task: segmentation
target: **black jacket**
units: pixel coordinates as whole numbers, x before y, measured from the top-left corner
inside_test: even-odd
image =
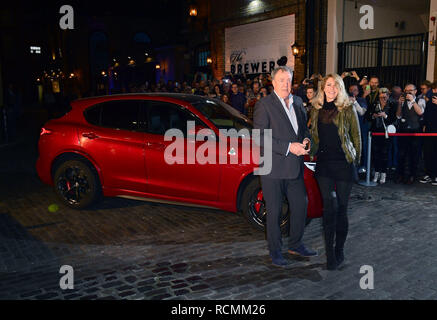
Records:
[[[311,139],[307,125],[307,118],[301,97],[293,95],[293,106],[296,114],[298,126],[298,133],[296,135],[282,104],[276,94],[272,93],[258,101],[255,105],[254,116],[254,128],[261,130],[261,146],[265,153],[270,151],[264,145],[264,136],[263,134],[265,129],[272,129],[272,168],[271,173],[266,177],[285,179],[296,179],[303,170],[303,156],[297,156],[290,152],[286,155],[288,148],[290,142],[297,142],[302,143],[305,138]]]
[[[384,132],[384,128],[382,120],[384,118],[377,118],[373,119],[372,116],[375,113],[377,113],[376,110],[379,99],[372,103],[368,108],[364,116],[369,123],[371,124],[370,129],[373,132]],[[382,111],[386,113],[388,117],[383,120],[386,126],[393,124],[396,120],[396,114],[397,106],[395,102],[389,100],[386,105]]]

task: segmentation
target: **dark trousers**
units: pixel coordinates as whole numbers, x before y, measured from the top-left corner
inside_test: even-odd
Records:
[[[280,226],[280,222],[284,197],[288,198],[290,217],[289,229],[290,233],[289,240],[289,248],[296,248],[301,244],[306,220],[308,199],[303,177],[296,179],[275,179],[262,176],[261,181],[264,199],[266,204],[267,216],[266,220],[267,228],[267,239],[270,252],[280,251],[282,247],[282,236]]]
[[[412,136],[400,136],[398,140],[399,144],[398,156],[399,156],[398,160],[397,175],[402,177],[408,173],[410,176],[415,177],[417,176],[417,172],[419,159],[419,138]]]
[[[360,124],[361,133],[362,143],[362,148],[361,163],[366,169],[367,167],[367,160],[368,154],[367,156],[368,150],[368,139],[369,125],[367,121],[362,121]]]
[[[388,153],[388,160],[387,167],[391,168],[393,167],[397,168],[398,164],[398,138],[397,136],[393,136],[389,138]]]
[[[353,184],[353,181],[337,181],[331,177],[318,176],[317,179],[323,202],[323,224],[325,235],[325,242],[327,249],[332,250],[334,243],[341,249],[343,248],[348,232],[348,223],[347,208],[349,199]]]
[[[372,160],[376,172],[384,172],[384,174],[387,170],[388,157],[389,139],[386,139],[385,136],[376,136],[374,137],[374,141],[372,144]]]
[[[426,173],[432,178],[436,178],[437,176],[437,137],[424,137],[424,157]]]

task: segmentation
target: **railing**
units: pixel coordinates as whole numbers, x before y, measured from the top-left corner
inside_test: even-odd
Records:
[[[366,186],[375,186],[378,184],[370,180],[371,160],[371,154],[372,136],[383,136],[388,135],[389,137],[392,136],[411,136],[424,137],[428,137],[432,136],[437,137],[437,133],[389,133],[381,132],[373,133],[369,131],[368,136],[368,145],[367,162],[366,175],[366,179],[365,181],[361,181],[357,182],[361,185]]]
[[[361,77],[365,75],[369,76],[374,75],[379,76],[381,84],[390,84],[403,86],[409,82],[411,82],[417,85],[424,80],[426,75],[427,45],[427,34],[414,34],[414,35],[391,37],[347,42],[338,44],[339,53],[338,66],[338,70],[340,74],[344,71],[348,71],[355,70]]]

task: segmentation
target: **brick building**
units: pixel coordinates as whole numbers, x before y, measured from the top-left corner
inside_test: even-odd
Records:
[[[264,58],[267,66],[266,71],[270,71],[269,65],[273,61],[277,67],[277,61],[282,55],[288,58],[287,64],[295,71],[295,81],[301,81],[304,77],[309,76],[313,73],[324,73],[325,69],[326,41],[326,23],[327,1],[310,1],[296,0],[291,1],[281,0],[266,1],[256,0],[252,1],[236,0],[225,0],[223,1],[211,1],[210,22],[212,69],[213,76],[218,78],[223,77],[225,73],[233,71],[239,73],[237,68],[231,71],[229,59],[232,52],[226,52],[226,37],[230,39],[233,31],[237,32],[239,26],[245,26],[250,39],[234,39],[241,42],[248,40],[248,45],[259,51],[262,41],[269,42],[270,38],[279,38],[272,44],[282,48],[277,53],[273,47],[267,50],[264,57],[253,58],[248,62],[249,66],[245,71],[243,65],[239,71],[253,73],[264,70],[261,68],[253,70],[250,66],[250,62],[258,62],[262,63]],[[292,50],[293,43],[300,52],[295,56]],[[261,30],[258,38],[255,30]],[[251,25],[255,33],[251,33]],[[238,42],[234,47],[238,46]]]

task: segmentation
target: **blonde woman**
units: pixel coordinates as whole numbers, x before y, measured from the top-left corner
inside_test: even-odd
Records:
[[[312,103],[313,107],[310,114],[312,143],[311,154],[317,156],[317,162],[315,175],[322,195],[324,211],[323,216],[323,222],[328,270],[336,270],[344,260],[343,250],[348,231],[347,207],[350,194],[355,177],[354,170],[361,156],[361,135],[357,113],[346,92],[342,78],[336,74],[329,74],[320,81],[317,94]],[[336,197],[332,196],[335,190]]]

